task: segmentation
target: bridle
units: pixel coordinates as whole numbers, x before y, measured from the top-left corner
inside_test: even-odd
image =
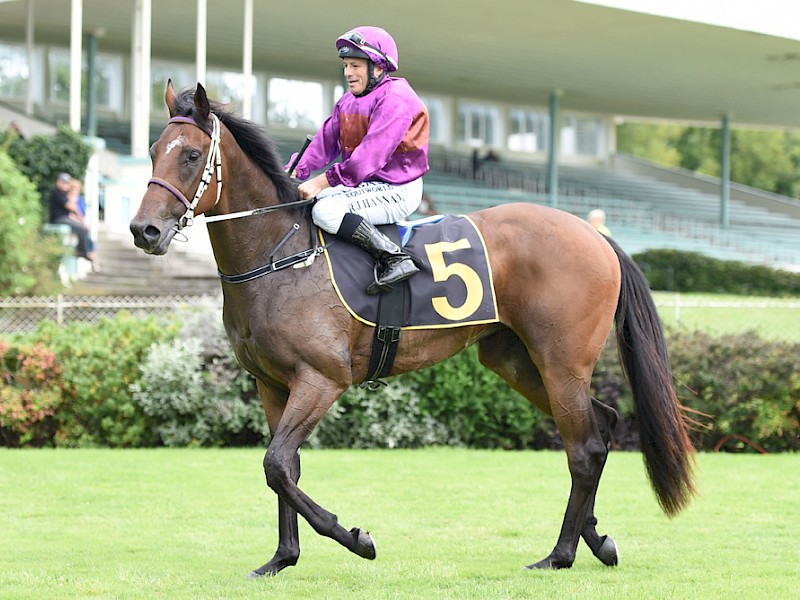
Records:
[[[211,131],[200,125],[194,118],[183,116],[175,116],[169,119],[168,123],[181,123],[192,124],[207,133],[212,138],[205,166],[197,189],[190,203],[180,190],[165,180],[154,177],[148,180],[148,185],[155,184],[171,192],[187,209],[176,225],[176,232],[192,225],[194,220],[194,211],[208,188],[215,173],[217,180],[217,197],[211,208],[217,206],[221,197],[222,185],[222,157],[220,144],[221,134],[220,120],[214,113],[210,113],[212,127]],[[223,281],[236,284],[250,281],[289,267],[300,268],[310,266],[316,257],[322,253],[324,248],[316,243],[315,229],[311,227],[311,237],[312,247],[282,259],[276,259],[276,255],[284,245],[300,228],[300,223],[295,223],[273,250],[266,265],[247,272],[235,275],[226,275],[218,270],[218,274]],[[302,207],[303,219],[306,214],[306,208],[313,203],[315,199],[294,201],[250,210],[206,217],[206,223],[235,219],[267,213],[277,210]],[[303,148],[307,147],[310,137]]]
[[[191,117],[177,116],[170,118],[168,123],[186,123],[194,125],[207,133],[212,138],[205,166],[199,183],[191,202],[189,202],[183,193],[169,182],[159,178],[151,178],[147,185],[156,184],[171,192],[187,209],[183,216],[178,220],[177,227],[178,231],[193,224],[194,218],[194,212],[201,198],[209,187],[212,178],[216,171],[217,187],[216,199],[212,208],[217,205],[221,197],[222,185],[222,158],[220,145],[221,131],[219,118],[214,114],[210,112],[212,127],[210,131],[201,125]]]

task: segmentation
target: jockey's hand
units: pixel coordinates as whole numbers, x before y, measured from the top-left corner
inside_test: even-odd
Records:
[[[301,199],[310,199],[314,198],[323,190],[330,187],[330,185],[324,173],[319,175],[302,183],[298,187],[298,194]]]

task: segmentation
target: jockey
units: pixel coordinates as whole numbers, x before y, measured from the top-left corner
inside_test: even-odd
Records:
[[[312,213],[314,223],[325,231],[354,243],[375,258],[383,267],[374,283],[368,287],[367,293],[374,294],[390,289],[391,285],[413,276],[419,270],[409,254],[376,229],[375,225],[394,223],[407,217],[419,206],[422,196],[422,177],[428,170],[429,117],[425,106],[405,79],[389,76],[398,66],[398,51],[393,39],[384,29],[364,25],[347,32],[335,40],[349,89],[338,101],[291,175],[303,181],[297,189],[302,199],[317,198]],[[324,168],[324,172],[310,179],[311,172]]]

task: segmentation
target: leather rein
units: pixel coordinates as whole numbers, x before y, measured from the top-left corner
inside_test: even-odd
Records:
[[[153,177],[149,180],[147,185],[155,184],[171,192],[186,208],[186,212],[180,218],[175,227],[178,232],[194,223],[194,212],[202,197],[209,187],[213,176],[217,178],[217,193],[212,209],[219,203],[223,184],[222,179],[221,127],[219,119],[214,113],[210,113],[213,128],[209,130],[190,117],[176,116],[169,119],[168,123],[178,123],[194,125],[209,135],[211,142],[205,166],[191,203],[180,190],[165,180]],[[312,247],[287,257],[275,260],[275,256],[286,242],[300,229],[300,223],[296,222],[273,250],[266,265],[240,274],[227,275],[218,270],[218,275],[222,281],[235,284],[247,282],[289,267],[300,268],[310,266],[316,257],[323,252],[324,247],[316,244],[315,228],[311,227],[311,243]],[[278,210],[303,207],[302,217],[299,221],[305,220],[308,208],[316,199],[307,199],[244,211],[220,215],[209,216],[205,218],[206,223],[210,223],[264,214]]]

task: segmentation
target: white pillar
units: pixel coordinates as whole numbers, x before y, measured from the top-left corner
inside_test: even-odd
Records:
[[[197,0],[197,17],[196,40],[196,81],[206,86],[207,56],[207,0]]]
[[[253,89],[252,79],[253,77],[253,0],[245,0],[244,5],[243,60],[244,89],[243,93],[242,110],[243,116],[248,119],[252,119]]]
[[[143,158],[149,155],[149,141],[151,98],[150,68],[151,60],[151,0],[135,0],[134,7],[132,45],[132,77],[131,156]]]
[[[83,7],[82,0],[71,0],[70,23],[70,73],[69,118],[70,127],[76,131],[80,131],[81,125],[81,89],[82,67],[82,17]]]
[[[28,68],[28,76],[26,92],[25,113],[30,117],[33,113],[33,94],[34,56],[34,34],[35,12],[35,0],[28,0],[27,5],[26,38],[26,52]]]

